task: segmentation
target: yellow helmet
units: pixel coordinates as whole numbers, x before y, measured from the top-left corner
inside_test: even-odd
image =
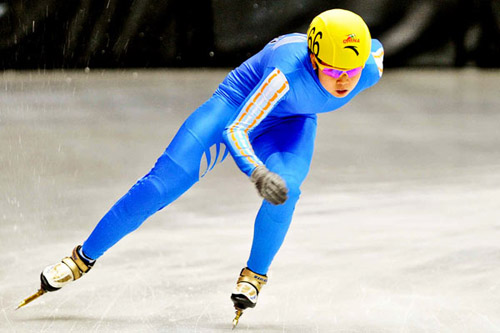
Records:
[[[318,60],[318,66],[322,69],[325,67],[332,67],[340,69],[351,69],[364,66],[369,56],[371,48],[371,36],[368,28],[366,24],[360,16],[350,11],[339,9],[333,9],[324,12],[315,17],[312,21],[307,31],[308,41],[308,49],[314,54]]]

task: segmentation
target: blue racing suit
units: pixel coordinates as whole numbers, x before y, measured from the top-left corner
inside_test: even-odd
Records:
[[[220,85],[211,98],[189,116],[149,173],[139,180],[104,216],[84,243],[82,250],[89,258],[96,259],[123,237],[137,228],[150,216],[178,198],[230,152],[238,167],[249,177],[257,165],[263,165],[283,178],[288,186],[288,199],[283,205],[273,205],[264,200],[255,220],[253,244],[247,266],[254,272],[265,275],[288,230],[296,203],[300,195],[300,187],[308,172],[313,153],[318,113],[333,111],[340,108],[360,92],[376,83],[382,75],[383,48],[379,40],[372,40],[372,49],[357,85],[347,96],[340,98],[332,96],[321,84],[311,63],[307,47],[307,39],[305,34],[289,34],[274,39],[259,52],[230,73]],[[200,170],[200,163],[204,155],[206,159],[207,170]]]

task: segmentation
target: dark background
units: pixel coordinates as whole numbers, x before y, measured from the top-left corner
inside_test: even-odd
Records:
[[[43,69],[66,68],[183,67],[236,66],[263,47],[272,37],[291,32],[305,32],[312,18],[324,10],[332,8],[350,9],[363,17],[370,28],[373,38],[378,38],[385,45],[385,67],[418,66],[460,67],[465,66],[500,67],[500,0],[383,0],[373,1],[265,0],[247,1],[225,0],[198,1],[164,0],[39,0],[0,1],[0,66],[4,69]]]

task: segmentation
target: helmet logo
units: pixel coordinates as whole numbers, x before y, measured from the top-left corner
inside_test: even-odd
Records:
[[[343,42],[344,44],[349,43],[359,43],[360,41],[358,37],[357,39],[355,34],[350,34],[345,36],[347,36],[347,38],[343,40]]]
[[[323,34],[320,30],[315,35],[316,29],[316,27],[314,27],[310,30],[308,38],[308,46],[311,52],[317,56],[319,55],[320,45],[319,46],[319,41],[317,41],[318,38],[322,40]]]
[[[349,49],[353,50],[356,54],[358,57],[359,55],[359,53],[357,49],[357,46],[345,46],[344,49]]]

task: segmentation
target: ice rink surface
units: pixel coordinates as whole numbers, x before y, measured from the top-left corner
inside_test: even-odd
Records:
[[[379,84],[359,95],[343,109],[320,115],[314,160],[286,240],[269,273],[269,280],[255,309],[244,312],[237,332],[500,332],[500,71],[466,69],[457,71],[387,70]],[[70,254],[75,245],[83,242],[107,209],[150,169],[185,118],[211,95],[227,70],[193,70],[42,72],[3,72],[0,87],[0,332],[230,332],[234,312],[229,295],[248,256],[253,232],[253,219],[260,204],[256,191],[230,158],[210,172],[186,194],[108,251],[88,275],[58,292],[48,294],[22,309],[13,311],[20,301],[38,289],[40,270]]]

